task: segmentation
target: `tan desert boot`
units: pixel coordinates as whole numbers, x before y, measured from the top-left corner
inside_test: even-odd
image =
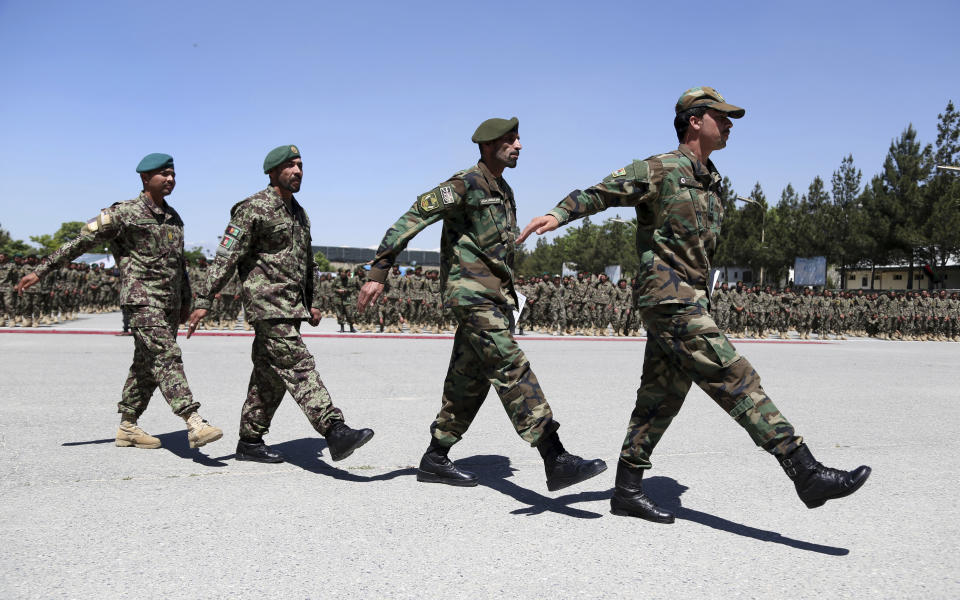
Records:
[[[197,448],[218,440],[222,438],[223,433],[221,429],[212,426],[195,411],[183,418],[187,424],[188,441],[190,448]]]
[[[121,422],[120,426],[116,435],[116,447],[133,447],[145,449],[155,449],[161,447],[161,440],[148,434],[134,421],[123,418]]]

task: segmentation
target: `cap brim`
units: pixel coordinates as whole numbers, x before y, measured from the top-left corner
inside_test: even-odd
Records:
[[[726,113],[728,117],[736,119],[741,118],[745,115],[745,109],[729,104],[724,102],[724,103],[709,104],[709,108]]]

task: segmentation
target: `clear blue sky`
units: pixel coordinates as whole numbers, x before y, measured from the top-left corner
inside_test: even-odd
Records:
[[[632,160],[675,148],[672,107],[683,89],[710,84],[748,113],[735,123],[728,148],[712,157],[742,195],[759,181],[772,203],[789,181],[802,193],[817,174],[827,180],[848,153],[867,179],[878,171],[891,141],[911,122],[924,142],[934,142],[936,118],[949,100],[960,101],[960,10],[955,2],[755,2],[733,3],[569,2],[257,2],[239,1],[97,2],[0,0],[0,124],[0,225],[16,238],[54,232],[63,221],[85,221],[113,202],[135,197],[140,188],[134,165],[148,152],[167,152],[175,157],[178,181],[170,201],[185,219],[187,245],[213,245],[227,223],[230,206],[265,186],[261,160],[274,145],[296,143],[304,154],[305,176],[299,199],[310,215],[316,245],[376,246],[388,226],[423,192],[476,161],[477,149],[468,139],[479,122],[491,116],[519,117],[523,147],[518,168],[505,173],[517,195],[521,225],[550,208],[572,189],[588,186]],[[437,248],[441,228],[437,224],[410,243],[414,248]]]

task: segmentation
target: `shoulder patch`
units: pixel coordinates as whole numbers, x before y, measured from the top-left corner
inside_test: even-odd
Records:
[[[454,196],[454,192],[452,186],[446,185],[438,188],[440,193],[442,202],[446,205],[455,203]]]
[[[109,229],[113,223],[113,219],[109,212],[102,210],[97,216],[86,223],[83,228],[83,232],[94,233],[102,229]]]
[[[235,238],[239,238],[243,236],[244,230],[233,223],[229,223],[227,227],[225,232],[225,236],[231,236]]]
[[[420,211],[425,214],[433,212],[440,207],[440,202],[437,196],[437,190],[432,190],[418,197],[418,203]]]
[[[626,176],[626,171],[625,167],[620,169],[616,170],[611,173],[611,176],[615,178],[619,177],[623,177]]]

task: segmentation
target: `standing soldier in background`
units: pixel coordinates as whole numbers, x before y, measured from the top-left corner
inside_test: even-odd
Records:
[[[354,325],[356,321],[354,307],[348,303],[352,294],[351,289],[351,280],[349,270],[345,268],[338,269],[338,270],[338,276],[334,283],[335,303],[337,318],[341,333],[345,332],[345,326],[349,324],[349,333],[357,333]]]
[[[715,316],[718,328],[722,331],[729,332],[730,302],[730,297],[728,285],[725,281],[724,283],[718,284],[717,288],[713,291],[711,302],[712,309]]]
[[[402,319],[401,310],[403,277],[399,269],[399,265],[393,265],[385,280],[386,287],[384,297],[384,307],[383,311],[384,315],[384,331],[388,333],[402,333]]]
[[[302,178],[302,159],[296,146],[286,145],[272,149],[264,159],[263,172],[269,176],[268,187],[236,204],[231,210],[230,221],[221,240],[202,293],[197,297],[194,311],[190,316],[187,337],[191,336],[210,308],[213,298],[236,272],[240,276],[246,317],[254,324],[255,334],[252,351],[253,368],[241,414],[240,434],[236,454],[236,459],[270,463],[283,462],[283,456],[265,444],[263,439],[286,392],[291,394],[317,432],[326,438],[331,457],[335,462],[346,458],[375,435],[371,429],[354,430],[346,425],[341,411],[335,407],[315,368],[315,360],[301,339],[300,328],[303,320],[317,326],[322,316],[315,287],[316,268],[311,248],[310,222],[305,211],[293,195],[300,190]]]
[[[240,281],[235,269],[231,276],[219,293],[222,310],[219,323],[217,324],[220,329],[234,330],[239,316],[239,312],[241,304],[240,299]]]
[[[614,305],[615,286],[609,279],[605,273],[600,273],[598,282],[595,293],[596,303],[596,315],[595,326],[597,331],[597,335],[606,336],[608,324],[611,324],[614,320]]]
[[[629,325],[632,301],[632,291],[627,285],[626,279],[620,279],[617,284],[614,296],[614,335],[619,336],[625,336],[629,335]]]
[[[614,514],[634,516],[662,523],[674,522],[674,515],[657,506],[642,490],[642,473],[651,467],[650,454],[681,407],[694,381],[747,432],[754,442],[776,457],[802,500],[810,509],[855,492],[866,480],[871,470],[864,465],[852,472],[829,469],[820,464],[762,388],[759,376],[747,359],[740,355],[708,314],[707,287],[723,214],[721,177],[709,157],[712,152],[725,147],[733,119],[743,117],[745,110],[729,104],[711,87],[695,87],[683,93],[676,103],[674,124],[680,144],[678,150],[629,163],[586,191],[574,190],[546,215],[532,219],[516,242],[521,243],[534,231],[541,235],[562,225],[615,206],[636,206],[638,250],[643,293],[638,304],[650,338],[645,347],[641,384],[621,450],[611,507]]]
[[[443,221],[441,240],[441,268],[445,305],[451,309],[458,323],[443,391],[442,408],[430,428],[430,443],[419,464],[417,480],[460,486],[474,486],[478,483],[476,475],[459,469],[448,457],[449,448],[464,436],[493,385],[519,437],[539,450],[544,462],[548,489],[553,492],[602,473],[607,467],[601,460],[585,460],[566,452],[556,432],[559,426],[529,363],[510,331],[514,328],[513,312],[518,304],[513,275],[517,236],[515,194],[502,176],[504,169],[516,166],[521,147],[517,119],[488,119],[478,127],[471,140],[479,145],[481,156],[478,164],[455,174],[439,186],[419,196],[413,206],[387,230],[372,265],[369,282],[361,289],[359,308],[377,300],[383,290],[386,275],[399,254],[416,234],[435,222]]]
[[[15,262],[9,260],[5,253],[0,252],[0,326],[15,326],[14,300],[15,296],[13,290],[14,286],[19,279],[16,264]]]
[[[747,300],[745,298],[746,294],[742,282],[737,282],[734,288],[729,292],[730,304],[730,329],[731,335],[738,336],[742,336],[744,332],[744,328],[747,316],[745,305]]]
[[[38,308],[39,298],[42,293],[42,288],[37,288],[29,289],[20,295],[19,308],[22,320],[23,327],[34,327],[40,324],[35,319]],[[35,271],[38,265],[37,260],[35,256],[27,256],[24,262],[24,272],[29,273]]]
[[[115,444],[120,447],[159,448],[161,441],[147,433],[136,424],[158,386],[173,411],[187,423],[189,447],[199,447],[222,438],[222,431],[210,425],[196,412],[200,405],[193,398],[184,373],[180,349],[176,342],[177,325],[189,315],[190,284],[187,277],[183,253],[183,221],[165,199],[175,188],[175,174],[172,157],[165,154],[148,154],[137,167],[144,189],[136,199],[116,203],[103,210],[83,227],[78,237],[63,245],[32,272],[21,279],[16,288],[19,294],[36,284],[60,263],[71,261],[93,247],[109,243],[123,278],[122,304],[130,310],[135,343],[134,359],[118,407],[122,419]]]

